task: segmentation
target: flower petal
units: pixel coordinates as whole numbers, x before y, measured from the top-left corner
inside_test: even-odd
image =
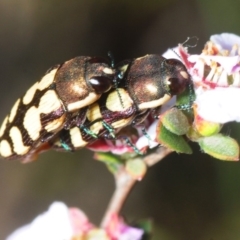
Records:
[[[84,212],[77,208],[69,208],[69,212],[70,222],[73,230],[73,234],[76,235],[84,234],[85,233],[92,229],[94,227],[89,221],[87,217],[84,213]]]
[[[179,49],[179,47],[173,47],[175,48],[170,48],[165,52],[164,52],[162,56],[168,59],[172,59],[171,58],[180,60],[181,62],[182,60],[180,56]]]
[[[239,65],[240,57],[238,56],[219,56],[201,55],[190,55],[188,58],[189,61],[193,63],[197,63],[203,61],[209,66],[211,66],[213,61],[219,64],[227,73],[227,74],[231,74],[237,70],[239,70],[235,67]],[[192,71],[193,77],[194,80],[194,71]],[[193,68],[196,69],[197,65]],[[202,75],[201,77],[203,77]]]
[[[223,33],[221,34],[212,35],[210,38],[210,39],[217,47],[220,50],[226,50],[231,51],[234,44],[238,44],[239,47],[240,45],[240,37],[234,34],[230,33]]]
[[[227,123],[225,122],[235,121],[240,122],[240,112],[239,108],[240,96],[240,89],[238,88],[214,88],[216,89],[206,91],[201,94],[197,96],[195,103],[197,104],[197,112],[203,119],[214,122],[221,123]]]
[[[69,219],[69,214],[67,206],[63,203],[59,202],[54,202],[49,208],[49,210],[35,218],[32,223],[22,227],[13,232],[7,239],[8,240],[46,240],[70,240],[73,235],[72,227],[71,227]]]

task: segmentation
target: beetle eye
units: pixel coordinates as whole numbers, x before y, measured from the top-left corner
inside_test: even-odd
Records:
[[[168,79],[169,83],[169,86],[171,95],[177,95],[184,91],[186,87],[186,85],[189,83],[185,80],[187,79],[175,78],[170,78]]]
[[[110,90],[112,86],[112,80],[110,78],[103,76],[95,76],[97,77],[92,77],[92,78],[88,80],[91,85],[91,86],[97,94],[101,94]]]
[[[184,65],[180,60],[176,59],[166,59],[165,62],[165,64],[167,64],[169,68],[173,67],[174,68],[179,67],[180,68],[184,68],[185,70],[185,66]]]
[[[168,86],[170,90],[171,95],[176,95],[181,93],[185,90],[187,86],[190,82],[191,80],[186,68],[182,62],[176,59],[167,59],[165,62],[165,63],[168,67],[169,71]]]
[[[168,64],[174,66],[176,66],[180,61],[176,59],[167,59],[165,60],[166,64]]]

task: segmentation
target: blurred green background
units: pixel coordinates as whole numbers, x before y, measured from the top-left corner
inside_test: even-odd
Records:
[[[92,55],[105,56],[111,49],[117,62],[126,58],[137,57],[150,53],[163,53],[166,49],[186,40],[187,36],[195,36],[199,38],[198,46],[193,50],[198,53],[212,34],[226,32],[240,33],[239,1],[175,0],[112,1],[108,0],[71,0],[67,1],[51,0],[46,1],[36,0],[0,0],[0,102],[1,106],[0,119],[4,118],[17,98],[21,95],[53,65],[67,60],[79,55]],[[123,213],[129,220],[151,217],[155,223],[155,239],[170,240],[225,240],[240,239],[240,164],[217,161],[200,152],[198,146],[194,146],[194,154],[190,156],[184,155],[172,154],[150,170],[144,180],[137,184],[124,206]],[[3,239],[16,228],[31,221],[36,215],[46,210],[53,201],[60,200],[68,204],[83,209],[94,223],[99,223],[113,191],[114,187],[113,178],[102,163],[93,160],[91,151],[83,150],[73,154],[49,152],[40,156],[38,161],[24,166],[16,161],[9,162],[0,160],[0,239]],[[227,134],[238,136],[237,125],[224,127]]]

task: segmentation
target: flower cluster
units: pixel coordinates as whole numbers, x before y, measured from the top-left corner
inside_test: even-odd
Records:
[[[144,234],[143,230],[126,225],[122,219],[117,216],[113,216],[107,228],[105,229],[98,228],[91,223],[89,221],[85,214],[80,210],[76,208],[69,208],[64,204],[60,202],[55,202],[50,206],[48,211],[40,215],[29,224],[18,229],[9,236],[7,240],[66,240],[95,240],[99,239],[104,240],[140,240]]]
[[[193,66],[188,69],[194,82],[196,97],[195,105],[196,103],[198,111],[197,109],[199,115],[206,120],[218,123],[226,123],[232,121],[240,122],[240,111],[238,111],[238,103],[240,99],[240,37],[233,34],[223,33],[224,34],[211,36],[210,41],[207,42],[201,54],[199,55],[189,55],[187,59],[190,64],[186,64],[186,66]]]
[[[157,131],[158,133],[157,138],[159,142],[173,150],[178,152],[191,153],[191,150],[184,140],[187,138],[188,140],[197,142],[200,146],[202,151],[220,160],[239,160],[239,144],[232,138],[220,133],[223,124],[234,121],[240,122],[240,112],[238,109],[238,103],[240,99],[240,37],[233,34],[224,33],[219,35],[213,35],[205,45],[200,55],[190,55],[184,47],[180,45],[174,52],[177,52],[180,58],[184,63],[191,75],[195,94],[195,100],[193,104],[193,117],[186,113],[186,118],[180,113],[172,109],[160,117],[160,121]],[[174,51],[168,51],[164,57],[170,57]],[[177,130],[184,128],[185,132]],[[173,114],[174,111],[178,114]],[[184,134],[184,139],[182,137]]]

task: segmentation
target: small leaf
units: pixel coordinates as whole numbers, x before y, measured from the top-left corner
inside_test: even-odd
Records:
[[[214,122],[208,121],[204,119],[199,115],[198,115],[197,111],[197,107],[198,106],[194,105],[194,117],[195,115],[194,122],[194,127],[199,134],[205,137],[208,136],[214,135],[220,132],[222,125],[218,123]]]
[[[201,134],[203,136],[209,136],[219,133],[219,132],[221,129],[221,124],[217,123],[215,123],[207,121],[201,121],[195,122],[195,125],[194,125],[199,134]]]
[[[232,138],[221,134],[217,134],[207,137],[203,137],[199,139],[199,144],[202,150],[206,153],[214,157],[215,158],[222,160],[235,161],[239,159],[239,146],[235,139]]]
[[[157,139],[156,137],[157,142],[158,142],[164,146],[165,146],[174,151],[181,153],[191,154],[192,152],[191,148],[182,136],[179,136],[167,130],[159,120],[159,123],[157,129]]]
[[[118,156],[108,152],[109,153],[102,152],[98,152],[94,154],[94,159],[104,162],[107,166],[110,172],[115,173],[117,172],[119,168],[123,163],[123,162],[119,156],[118,158]]]
[[[190,127],[190,125],[187,118],[183,113],[182,111],[176,108],[173,108],[168,111],[164,113],[161,117],[162,124],[163,124],[165,128],[166,128],[173,133],[177,135],[183,135],[187,133]]]
[[[198,142],[199,139],[203,137],[198,133],[194,127],[190,127],[190,128],[187,134],[186,133],[187,138],[194,142]]]
[[[141,180],[143,178],[147,171],[147,167],[145,163],[141,158],[136,158],[138,159],[129,160],[127,161],[126,166],[126,170],[132,178],[136,179],[137,180]]]
[[[94,159],[110,164],[108,163],[118,163],[118,164],[122,163],[121,158],[118,156],[108,152],[98,152],[94,154]]]

